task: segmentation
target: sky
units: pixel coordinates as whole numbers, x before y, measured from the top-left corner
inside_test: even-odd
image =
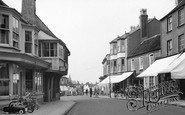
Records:
[[[149,18],[153,18],[155,17],[159,20],[172,10],[175,6],[175,0],[36,0],[36,13],[45,24],[49,27],[52,32],[66,44],[71,53],[69,57],[69,65],[68,76],[70,75],[72,80],[77,80],[83,83],[90,82],[92,83],[99,82],[99,77],[103,75],[103,67],[102,62],[105,56],[110,53],[110,46],[109,42],[116,38],[118,35],[121,36],[126,32],[130,32],[130,26],[136,26],[139,24],[139,20],[140,10],[143,8],[147,9],[147,13]],[[22,0],[3,0],[7,5],[21,12]]]

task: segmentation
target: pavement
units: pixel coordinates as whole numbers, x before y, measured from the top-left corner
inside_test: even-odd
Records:
[[[33,115],[65,115],[75,104],[75,100],[82,99],[89,99],[89,96],[62,96],[60,100],[58,101],[50,102],[46,102],[42,104],[41,104],[39,109],[34,111],[32,114]],[[185,100],[181,100],[171,103],[171,105],[182,107],[185,107]],[[10,102],[8,101],[0,101],[0,108],[4,106]],[[97,96],[100,98],[111,98],[108,96]],[[1,109],[0,111],[0,115],[6,115]],[[115,98],[118,99],[125,99],[127,98],[117,97]],[[18,115],[16,114],[8,114],[11,115]],[[112,99],[115,99],[113,96]]]
[[[64,115],[76,104],[74,103],[76,102],[72,101],[66,99],[64,100],[60,99],[62,100],[50,102],[46,102],[42,104],[41,104],[39,109],[34,111],[34,112],[30,114],[35,115]],[[0,107],[6,106],[9,102],[10,101],[0,101]],[[1,109],[0,111],[0,115],[6,115],[6,113],[4,113]],[[7,114],[10,115],[18,115],[16,114]]]

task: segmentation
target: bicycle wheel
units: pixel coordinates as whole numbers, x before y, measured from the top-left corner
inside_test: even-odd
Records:
[[[137,104],[138,104],[136,100],[132,99],[128,101],[127,104],[127,109],[131,111],[134,111],[138,109]]]

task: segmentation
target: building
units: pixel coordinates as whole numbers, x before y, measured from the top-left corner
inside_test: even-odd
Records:
[[[161,24],[161,48],[162,54],[160,55],[164,58],[171,57],[177,54],[180,54],[184,52],[185,44],[185,23],[185,10],[184,5],[185,7],[185,1],[183,0],[176,0],[176,7],[173,9],[166,15],[160,20]],[[163,80],[167,80],[168,78],[169,77],[173,79],[175,79],[179,82],[180,90],[184,93],[185,93],[185,86],[183,85],[185,82],[185,78],[183,77],[178,77],[178,75],[176,74],[173,74],[174,70],[169,71],[169,73],[166,73],[166,75],[159,77],[161,83]],[[184,69],[184,66],[182,66],[182,71],[176,71],[176,73],[178,72],[178,74],[183,73]],[[181,66],[182,62],[181,61],[178,66]],[[183,93],[183,99],[185,96]],[[177,68],[179,67],[175,67]]]
[[[139,74],[147,68],[154,62],[156,58],[160,56],[160,23],[155,17],[151,19],[148,19],[147,10],[145,9],[141,9],[140,14],[140,24],[137,28],[133,29],[131,29],[128,39],[128,59],[127,57],[128,65],[128,71],[135,71],[137,76]],[[146,77],[143,79],[136,78],[139,80],[134,80],[136,85],[141,84],[145,85],[144,86],[144,87],[148,87],[154,84],[155,84],[155,79],[157,78],[151,77]]]
[[[56,37],[35,13],[36,9],[35,4],[36,0],[22,0],[22,14],[13,8],[11,8],[2,1],[0,1],[0,62],[0,88],[3,90],[0,90],[0,100],[10,99],[17,96],[24,96],[28,92],[36,92],[36,96],[40,102],[46,101],[50,101],[59,99],[60,85],[60,79],[62,76],[67,74],[68,68],[68,57],[70,53],[64,42]]]

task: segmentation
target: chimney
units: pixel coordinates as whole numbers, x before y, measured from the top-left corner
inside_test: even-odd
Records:
[[[35,22],[36,8],[36,0],[22,0],[22,12],[21,13],[25,19],[27,19],[30,23],[34,24]]]
[[[147,27],[148,23],[148,20],[147,9],[141,9],[140,12],[140,33],[141,43],[148,35],[148,25]]]
[[[175,0],[176,7],[180,2],[184,1],[182,0]]]

